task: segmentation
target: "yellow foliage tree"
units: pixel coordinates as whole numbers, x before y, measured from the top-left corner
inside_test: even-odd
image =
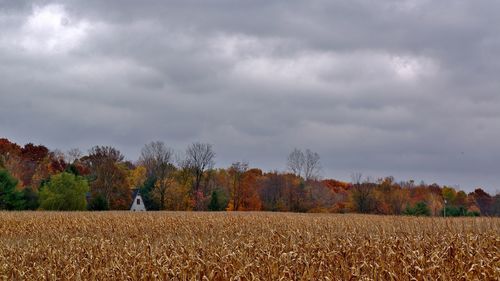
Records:
[[[134,189],[132,188],[137,188],[143,185],[146,179],[146,169],[144,166],[140,165],[134,169],[130,170],[127,177],[127,183],[129,187],[129,188]]]

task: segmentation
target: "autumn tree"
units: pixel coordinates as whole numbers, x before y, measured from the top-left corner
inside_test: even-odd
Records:
[[[41,162],[49,156],[49,151],[44,145],[36,145],[29,143],[22,147],[5,139],[0,139],[0,166],[8,170],[13,176],[19,180],[19,185],[22,187],[31,185],[33,176]]]
[[[0,168],[2,168],[9,169],[8,164],[9,160],[18,156],[21,154],[21,147],[15,143],[10,142],[9,140],[4,138],[0,138]]]
[[[443,186],[442,191],[442,196],[445,201],[446,199],[447,204],[455,205],[454,204],[454,203],[456,195],[456,190],[452,187]]]
[[[463,191],[458,191],[456,194],[454,202],[453,202],[455,206],[460,206],[465,207],[467,204],[467,194]]]
[[[159,196],[159,206],[161,210],[165,210],[165,198],[167,189],[173,182],[172,174],[175,170],[175,166],[173,164],[173,151],[170,147],[169,149],[163,142],[157,141],[145,145],[141,151],[140,162],[146,169],[148,177],[153,179],[155,183],[154,186]]]
[[[21,155],[21,146],[15,143],[11,142],[8,139],[2,138],[0,140],[0,169],[3,168],[10,172],[8,173],[18,180],[18,186],[24,186],[21,180],[22,176],[23,167],[22,166],[23,163]]]
[[[84,157],[83,154],[80,149],[76,148],[73,148],[69,150],[64,154],[64,158],[67,164],[65,171],[76,175],[82,176],[86,176],[90,174],[90,171],[84,160],[88,157]]]
[[[306,186],[304,182],[301,178],[296,176],[292,174],[284,174],[283,177],[284,177],[283,196],[281,202],[283,202],[286,211],[299,212],[305,212],[304,204],[303,200],[305,197],[305,190]]]
[[[134,168],[130,170],[127,176],[127,184],[130,189],[134,189],[137,188],[142,187],[147,178],[147,171],[145,167],[141,165],[139,165]]]
[[[428,196],[427,202],[431,215],[436,216],[440,215],[440,213],[445,206],[444,207],[444,203],[442,197],[436,194],[437,193],[430,192]]]
[[[67,165],[64,158],[63,154],[57,150],[49,152],[47,156],[39,162],[32,176],[31,181],[31,185],[33,189],[37,190],[44,182],[48,181],[51,176],[62,172],[65,170]]]
[[[389,176],[379,180],[375,189],[374,194],[376,201],[376,213],[383,214],[401,214],[404,210],[408,198],[408,194],[400,185],[395,182],[394,178]]]
[[[329,189],[333,195],[333,200],[332,204],[331,211],[337,213],[343,213],[348,212],[349,190],[352,184],[331,179],[321,180],[321,183],[324,187]]]
[[[309,201],[307,207],[307,212],[328,212],[332,211],[338,201],[339,197],[330,189],[320,181],[309,181],[308,184]]]
[[[190,172],[193,177],[193,195],[195,202],[195,209],[198,210],[202,209],[201,203],[204,193],[201,189],[201,184],[204,179],[205,172],[212,169],[215,163],[215,153],[212,148],[212,144],[202,143],[194,143],[187,147],[186,153],[186,157],[182,165],[186,169]]]
[[[124,162],[124,157],[119,150],[108,146],[96,146],[89,150],[89,155],[82,158],[84,162],[88,167],[90,171],[91,189],[94,197],[100,195],[107,201],[111,209],[128,209],[131,199],[131,192],[127,185],[127,167]]]
[[[280,174],[276,171],[272,171],[274,172],[267,173],[261,178],[260,183],[261,187],[259,190],[260,197],[263,205],[263,209],[267,211],[280,211],[285,210],[284,194],[285,182],[286,180],[283,175]]]
[[[365,182],[361,182],[362,177],[361,173],[356,173],[352,175],[353,182],[350,192],[350,201],[351,207],[355,212],[364,213],[369,213],[373,211],[376,207],[376,203],[374,195],[374,191],[377,184],[371,183],[367,180]]]
[[[498,193],[494,196],[493,200],[492,211],[492,215],[496,216],[500,216],[500,193]]]
[[[259,195],[258,190],[258,181],[263,175],[260,169],[253,168],[246,171],[243,177],[242,192],[242,201],[240,204],[240,210],[251,211],[256,211],[261,210],[262,206],[262,202]]]
[[[481,188],[477,188],[471,193],[470,194],[475,200],[480,210],[482,215],[492,215],[492,211],[493,199],[490,194],[486,192]]]
[[[45,159],[49,156],[49,152],[48,148],[42,145],[35,145],[31,143],[27,143],[21,150],[22,165],[21,180],[24,186],[31,186],[32,182],[33,175],[35,174],[37,168],[43,161]]]
[[[170,210],[181,211],[185,211],[192,210],[193,203],[190,195],[191,188],[189,185],[183,184],[178,180],[179,175],[179,171],[175,171],[173,175],[174,180],[168,186],[166,190],[165,199],[165,209]],[[153,198],[157,197],[160,195],[153,192],[152,194]]]
[[[228,207],[228,210],[237,211],[261,210],[262,204],[257,188],[257,181],[262,175],[262,171],[258,169],[252,169],[248,170],[248,164],[244,163],[238,162],[232,165],[231,170],[233,186],[231,195],[232,199]]]
[[[248,169],[248,162],[234,162],[229,169],[229,174],[232,179],[231,195],[231,199],[230,210],[239,210],[242,199],[242,186],[243,178],[245,173]]]
[[[295,212],[304,211],[302,207],[304,198],[303,190],[304,184],[301,178],[293,174],[284,174],[273,171],[273,172],[265,174],[258,180],[260,187],[258,191],[263,210],[276,211],[291,211]]]

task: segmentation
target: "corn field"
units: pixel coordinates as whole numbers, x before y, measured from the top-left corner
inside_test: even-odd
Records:
[[[163,212],[131,213],[127,212],[79,213],[25,212],[0,212],[0,280],[500,280],[500,218],[425,218],[361,215],[301,214],[277,213],[219,213]]]

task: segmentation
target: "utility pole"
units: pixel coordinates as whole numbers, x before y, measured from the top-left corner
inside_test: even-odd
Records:
[[[444,210],[443,208],[444,213],[444,217],[446,217],[446,207],[447,201],[448,200],[444,199]]]

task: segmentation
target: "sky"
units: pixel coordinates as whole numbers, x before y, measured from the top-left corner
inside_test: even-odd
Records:
[[[62,150],[78,147],[84,152],[94,145],[111,145],[119,149],[132,161],[136,160],[144,144],[158,140],[181,152],[192,142],[211,143],[215,149],[217,167],[225,167],[236,161],[248,161],[252,167],[285,171],[287,154],[294,148],[309,149],[321,155],[322,177],[349,181],[351,174],[359,172],[374,179],[391,175],[398,179],[454,186],[467,191],[481,187],[490,192],[500,192],[500,1],[439,0],[385,0],[369,1],[297,0],[123,1],[16,1],[0,0],[0,135],[20,144],[31,142]]]

